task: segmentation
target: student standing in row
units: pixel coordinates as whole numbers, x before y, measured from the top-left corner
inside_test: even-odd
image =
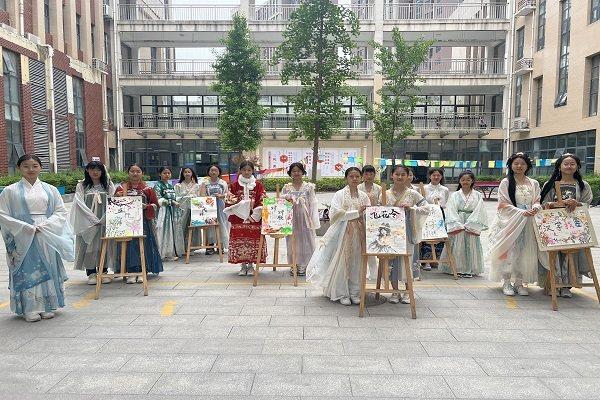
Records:
[[[529,294],[523,283],[533,283],[538,281],[538,246],[534,231],[534,216],[541,209],[539,182],[526,176],[532,167],[532,162],[526,154],[520,152],[512,155],[507,161],[508,175],[500,183],[498,193],[498,207],[494,221],[491,226],[489,242],[490,244],[489,255],[491,262],[490,279],[494,281],[504,280],[503,293],[507,296],[513,296],[517,294],[524,296]]]
[[[254,176],[254,164],[249,161],[242,161],[239,167],[238,180],[231,185],[229,193],[225,200],[226,207],[224,211],[230,224],[229,247],[228,262],[232,264],[242,264],[238,275],[253,276],[255,271],[253,265],[257,259],[261,234],[262,201],[267,196],[264,187]],[[260,256],[261,262],[265,262],[268,248],[264,246]]]
[[[350,167],[344,172],[347,186],[335,193],[331,202],[330,213],[331,225],[322,239],[321,243],[312,256],[307,268],[307,281],[323,288],[324,295],[333,301],[339,301],[342,305],[360,304],[360,269],[362,261],[362,241],[364,241],[364,221],[362,217],[365,209],[370,203],[369,197],[365,193],[358,190],[358,186],[361,182],[362,171],[355,167]]]
[[[227,249],[229,245],[229,224],[224,213],[225,203],[225,198],[228,191],[228,185],[224,180],[220,178],[222,174],[221,168],[217,165],[211,165],[208,170],[209,180],[202,183],[200,190],[202,196],[214,196],[216,199],[220,239],[223,249]],[[210,229],[208,236],[208,240],[211,245],[216,244],[216,237],[213,231]],[[205,254],[209,255],[214,254],[215,249],[207,249]]]
[[[297,275],[302,276],[306,275],[306,268],[315,250],[316,231],[320,226],[319,216],[314,183],[304,182],[303,178],[306,174],[305,168],[301,163],[295,162],[290,165],[287,173],[292,178],[292,182],[287,184],[282,188],[281,195],[293,204],[293,237],[296,254]],[[288,262],[291,262],[290,257],[292,253],[292,237],[286,237]],[[292,269],[289,273],[293,274]]]
[[[555,182],[560,182],[563,205],[570,212],[574,211],[576,207],[590,204],[593,198],[593,194],[590,186],[587,182],[583,180],[580,172],[581,166],[581,161],[576,155],[567,153],[563,155],[555,162],[554,171],[550,179],[543,187],[541,193],[542,205],[550,209],[559,207],[557,195],[555,191]],[[579,250],[574,256],[574,260],[577,267],[576,275],[580,283],[583,274],[591,278],[589,274],[590,268],[584,250]],[[566,255],[559,252],[557,259],[556,272],[556,277],[559,283],[569,283],[569,278]],[[544,269],[538,269],[540,273],[539,284],[543,287],[548,275],[547,269],[550,261],[544,263]],[[569,288],[561,288],[559,291],[559,296],[567,298],[571,298],[572,294]],[[547,253],[542,253],[541,257],[549,258]]]
[[[473,189],[475,182],[475,175],[470,171],[462,171],[459,176],[459,185],[456,191],[451,194],[446,206],[445,217],[450,244],[456,263],[457,274],[462,277],[469,278],[482,274],[484,266],[484,259],[480,236],[482,231],[487,230],[488,226],[487,217],[484,207],[483,194]],[[442,272],[451,274],[452,272],[449,266],[444,264],[439,267]],[[446,250],[445,248],[441,258],[447,258]]]
[[[158,200],[159,208],[156,220],[157,236],[157,243],[162,259],[177,261],[181,255],[185,252],[183,236],[183,232],[181,228],[181,212],[179,204],[176,200],[176,195],[174,187],[171,183],[172,171],[170,167],[163,166],[159,170],[160,179],[154,187]]]
[[[185,167],[181,169],[179,177],[179,182],[174,186],[176,201],[179,205],[182,214],[181,219],[181,225],[180,229],[183,235],[184,243],[187,243],[188,233],[191,220],[191,199],[200,196],[200,187],[196,173],[191,167]],[[193,243],[200,243],[201,238],[201,234],[200,230],[196,229],[193,232]]]
[[[18,182],[8,186],[0,194],[0,226],[6,249],[9,278],[10,302],[11,311],[24,317],[27,322],[34,322],[55,317],[54,312],[65,305],[64,282],[68,279],[62,260],[74,261],[74,248],[73,235],[67,220],[67,213],[61,196],[56,188],[39,180],[39,175],[42,169],[42,162],[36,155],[25,154],[18,159],[17,166],[23,178]]]
[[[443,212],[450,194],[448,188],[444,184],[444,180],[443,175],[445,171],[441,168],[431,168],[428,172],[430,182],[426,185],[424,185],[425,198],[429,204],[438,205],[441,207]],[[432,247],[428,244],[421,244],[421,255],[422,259],[432,259]],[[439,259],[444,247],[444,243],[439,243],[435,246],[436,256]],[[430,264],[425,264],[422,270],[430,271],[432,267]]]
[[[143,232],[145,236],[144,243],[144,248],[147,272],[153,273],[157,275],[163,271],[163,266],[161,256],[158,248],[154,231],[153,222],[159,208],[158,199],[154,190],[145,184],[143,177],[143,170],[139,164],[133,164],[128,167],[128,179],[117,187],[115,192],[115,196],[139,196],[142,198],[144,214],[143,223]],[[141,266],[139,248],[137,241],[127,241],[126,264],[127,272],[132,273],[141,272]],[[130,276],[125,279],[127,284],[142,283],[142,279],[138,279],[134,276]]]
[[[382,190],[381,186],[375,183],[374,182],[376,174],[375,168],[371,165],[366,165],[362,167],[363,182],[358,185],[358,189],[363,192],[366,193],[369,198],[371,207],[378,205]],[[378,266],[377,261],[377,257],[373,256],[368,256],[368,270],[367,275],[370,279],[371,276],[376,276]]]
[[[114,195],[115,189],[114,185],[109,178],[105,167],[101,162],[91,161],[84,170],[84,180],[77,184],[73,201],[70,218],[76,237],[75,260],[74,267],[78,270],[85,270],[88,277],[88,285],[96,285],[96,274],[105,228],[105,218],[107,197]],[[115,258],[114,249],[111,247],[108,257],[107,265],[114,265]],[[102,283],[110,283],[110,278],[104,276]]]

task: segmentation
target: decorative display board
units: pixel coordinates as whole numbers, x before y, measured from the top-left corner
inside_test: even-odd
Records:
[[[365,213],[366,222],[365,227],[366,253],[370,255],[403,255],[407,254],[407,245],[405,211],[400,207],[378,206],[374,207],[367,207]]]
[[[114,238],[122,238],[143,236],[143,204],[141,196],[125,196],[123,197],[109,197],[107,201],[106,218],[106,230],[105,237]]]
[[[361,166],[363,162],[359,149],[331,149],[323,148],[319,150],[318,170],[321,177],[342,177],[346,169],[353,166]],[[287,169],[292,162],[300,162],[304,164],[307,170],[307,174],[310,176],[312,172],[312,150],[309,148],[288,148],[284,149],[278,148],[265,148],[264,151],[265,162],[264,164],[267,169],[285,168],[282,170],[277,170],[269,176],[287,176]]]
[[[443,215],[441,208],[436,205],[429,205],[428,209],[429,213],[426,215],[420,215],[418,216],[420,232],[420,240],[429,240],[444,239],[448,237]]]
[[[293,207],[292,203],[283,198],[263,198],[262,217],[262,234],[264,235],[276,233],[287,235],[291,235],[293,231],[292,227],[293,221]]]
[[[216,197],[211,196],[206,197],[197,197],[191,198],[190,203],[191,214],[190,225],[195,226],[200,226],[216,224],[218,220]]]
[[[535,231],[540,251],[547,251],[572,249],[592,247],[597,245],[597,240],[592,221],[587,206],[584,206],[576,208],[573,212],[569,212],[564,208],[551,209],[539,211],[535,216]]]

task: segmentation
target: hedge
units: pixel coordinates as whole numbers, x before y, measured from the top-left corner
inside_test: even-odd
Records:
[[[346,182],[344,178],[340,177],[331,177],[327,178],[321,178],[317,180],[316,187],[317,191],[322,192],[334,192],[341,189],[346,186]],[[279,185],[280,190],[286,183],[292,182],[290,178],[280,177],[282,178],[266,178],[262,180],[266,190],[272,192],[276,190],[276,186]]]

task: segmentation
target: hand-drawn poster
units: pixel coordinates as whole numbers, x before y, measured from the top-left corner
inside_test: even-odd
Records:
[[[573,249],[590,247],[598,245],[594,229],[587,206],[584,206],[576,208],[572,213],[563,208],[542,210],[535,215],[535,220],[536,224],[535,231],[540,251],[548,251],[564,249]]]
[[[420,233],[419,240],[432,240],[443,239],[448,237],[442,211],[440,207],[436,205],[428,205],[428,215],[423,214],[417,215],[418,223],[418,229],[420,229]]]
[[[206,197],[195,197],[190,200],[191,217],[190,222],[191,226],[200,226],[217,224],[218,219],[216,198],[211,196]]]
[[[576,192],[577,194],[576,184],[570,184],[562,183],[560,184],[561,194],[562,200],[572,199],[576,199]],[[555,197],[554,201],[557,201],[556,195],[556,193],[554,197]]]
[[[407,254],[407,246],[405,212],[402,208],[396,207],[377,206],[373,207],[367,207],[365,212],[366,220],[365,228],[366,234],[366,253],[374,255],[402,255]]]
[[[293,231],[292,227],[293,221],[293,207],[292,203],[283,198],[263,198],[262,217],[262,227],[261,232],[263,235],[277,233],[287,235],[291,235]]]
[[[107,202],[106,217],[106,231],[105,236],[111,238],[118,238],[143,236],[143,204],[141,196],[125,196],[123,197],[109,197]]]

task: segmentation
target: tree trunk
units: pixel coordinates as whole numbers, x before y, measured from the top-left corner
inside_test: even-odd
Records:
[[[316,184],[317,180],[317,169],[319,154],[319,137],[320,136],[316,135],[313,142],[313,148],[312,167],[311,178],[312,182]]]

